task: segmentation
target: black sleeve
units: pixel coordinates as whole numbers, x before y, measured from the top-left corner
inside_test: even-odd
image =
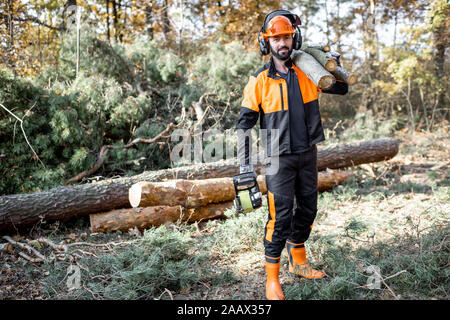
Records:
[[[239,165],[246,165],[252,163],[251,154],[252,139],[251,134],[251,130],[257,122],[259,117],[259,112],[250,109],[245,107],[241,107],[240,113],[236,127],[237,131],[238,145],[237,145]]]
[[[348,90],[348,84],[342,81],[336,81],[336,82],[332,88],[326,90],[322,90],[323,93],[334,94],[344,95],[347,94]]]
[[[239,116],[238,121],[236,127],[236,129],[243,129],[245,130],[253,128],[256,124],[258,120],[259,116],[259,112],[250,109],[245,107],[241,107]]]

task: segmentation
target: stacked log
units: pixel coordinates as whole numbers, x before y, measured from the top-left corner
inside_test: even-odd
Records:
[[[141,229],[177,221],[193,222],[225,217],[224,212],[233,206],[233,201],[235,194],[232,178],[217,178],[201,180],[174,180],[166,182],[138,182],[129,189],[129,198],[132,209],[111,210],[110,212],[90,215],[91,232],[109,232],[119,230],[125,231],[136,227]],[[342,183],[352,175],[351,171],[329,171],[319,172],[318,183],[319,191],[329,190]],[[260,175],[257,179],[261,193],[266,195],[267,191],[265,177]]]
[[[315,83],[320,89],[325,90],[330,89],[335,84],[336,80],[345,82],[349,85],[354,85],[357,81],[357,75],[353,73],[349,73],[343,66],[338,66],[337,62],[330,51],[330,47],[327,45],[323,46],[321,45],[309,44],[303,43],[300,50],[295,50],[292,55],[292,59],[297,66],[305,73],[307,77]]]

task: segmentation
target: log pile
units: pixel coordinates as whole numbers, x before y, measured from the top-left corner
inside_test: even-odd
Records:
[[[311,45],[303,43],[300,50],[295,50],[292,55],[292,59],[297,66],[305,73],[307,77],[313,81],[320,89],[325,90],[330,89],[335,84],[336,80],[345,82],[349,85],[353,85],[357,82],[357,78],[356,74],[347,72],[343,66],[339,66],[336,60],[330,51],[330,46]]]
[[[6,195],[0,197],[0,230],[16,231],[20,229],[27,228],[43,222],[65,221],[75,217],[91,215],[91,221],[111,220],[109,227],[95,227],[92,223],[92,229],[122,230],[123,226],[133,225],[138,227],[156,225],[180,220],[189,222],[223,216],[224,208],[231,207],[235,195],[230,177],[240,172],[237,159],[230,160],[199,164],[176,168],[143,173],[132,177],[104,180],[99,182],[60,187],[45,191],[25,194]],[[398,142],[394,139],[377,139],[373,140],[327,147],[318,150],[319,190],[327,190],[348,179],[351,171],[331,171],[327,169],[339,169],[352,167],[361,164],[389,160],[398,153]],[[263,164],[259,164],[254,167],[258,174],[263,174]],[[131,222],[122,223],[123,217],[127,215]],[[130,204],[130,188],[134,195]],[[262,191],[266,186],[260,184]]]
[[[179,221],[191,222],[224,217],[224,211],[233,206],[233,201],[235,194],[232,178],[215,178],[202,180],[186,180],[180,179],[163,182],[140,182],[133,185],[129,191],[129,201],[133,208],[114,210],[106,213],[90,214],[91,232],[109,232],[118,230],[125,231],[136,227],[142,229],[157,225]],[[352,175],[351,171],[333,171],[319,172],[319,191],[329,190],[348,179]],[[267,190],[265,182],[265,177],[260,175],[257,179],[262,194],[266,194]]]

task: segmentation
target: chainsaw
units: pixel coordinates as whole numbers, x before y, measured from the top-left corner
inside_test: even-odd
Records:
[[[236,196],[234,200],[234,204],[235,208],[238,213],[246,213],[258,208],[262,206],[262,197],[257,180],[257,176],[255,172],[251,172],[243,173],[233,176],[233,180]]]

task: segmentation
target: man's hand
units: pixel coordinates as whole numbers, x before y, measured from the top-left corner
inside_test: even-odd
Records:
[[[252,172],[254,171],[253,166],[252,164],[248,164],[246,165],[241,165],[240,168],[240,174],[245,173]]]

